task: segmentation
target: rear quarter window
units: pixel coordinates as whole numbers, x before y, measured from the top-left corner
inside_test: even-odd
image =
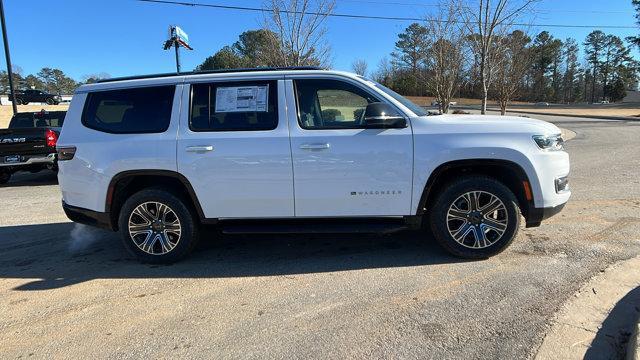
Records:
[[[141,88],[113,90],[93,92],[88,94],[82,117],[82,122],[86,127],[103,132],[119,134],[150,133],[161,133],[168,129],[171,117],[172,107],[175,90],[175,86],[158,86]]]

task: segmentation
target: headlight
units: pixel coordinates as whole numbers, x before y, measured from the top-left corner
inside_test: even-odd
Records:
[[[564,141],[560,134],[555,135],[533,135],[533,139],[536,143],[540,149],[554,151],[564,150],[563,143],[564,145]]]

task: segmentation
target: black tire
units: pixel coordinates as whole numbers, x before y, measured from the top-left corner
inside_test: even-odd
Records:
[[[15,103],[16,101],[16,105],[22,105],[24,104],[22,100],[20,98],[16,98]]]
[[[0,184],[6,184],[10,179],[12,175],[10,172],[0,172]]]
[[[124,244],[128,251],[144,263],[167,264],[173,263],[187,256],[196,246],[199,240],[199,233],[198,224],[195,220],[196,216],[182,199],[169,192],[162,189],[150,188],[138,192],[131,196],[123,205],[120,212],[118,221],[120,233]],[[171,210],[179,222],[180,232],[177,242],[171,243],[174,247],[169,251],[159,254],[153,254],[145,251],[136,244],[143,242],[147,235],[143,234],[136,235],[136,240],[130,235],[129,226],[129,218],[141,220],[144,218],[132,214],[138,206],[150,202],[156,202],[165,205]],[[155,250],[164,251],[163,242],[154,240],[151,246],[151,252]],[[152,231],[158,230],[158,234],[163,233],[167,236],[166,232],[154,228]]]
[[[471,176],[451,183],[445,187],[435,201],[429,216],[429,221],[431,229],[435,238],[444,249],[455,256],[468,259],[484,259],[498,254],[507,248],[516,237],[520,224],[520,211],[516,197],[506,186],[493,178],[482,176]],[[479,206],[475,207],[479,211],[472,211],[466,207],[469,214],[463,221],[460,217],[449,217],[448,213],[455,201],[462,209],[465,203],[470,204],[462,196],[471,192],[477,192]],[[486,215],[482,212],[482,208],[489,209],[487,204],[495,199],[491,195],[499,199],[505,207]],[[501,225],[498,230],[488,229],[488,224],[497,224],[491,220],[499,217]],[[457,236],[459,241],[454,238],[454,234],[460,234],[465,225],[474,228]],[[455,229],[453,235],[449,230],[449,226]],[[483,229],[486,234],[481,236]],[[504,231],[500,236],[499,231]]]
[[[46,100],[46,104],[51,105],[55,105],[55,100],[52,98],[47,98]]]

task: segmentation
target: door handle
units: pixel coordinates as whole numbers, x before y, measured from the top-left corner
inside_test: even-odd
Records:
[[[199,146],[188,146],[186,149],[187,152],[197,152],[195,153],[209,152],[214,150],[214,147],[211,145],[203,145]]]
[[[304,144],[300,145],[300,149],[305,150],[322,150],[331,148],[329,143],[307,143],[309,144]]]

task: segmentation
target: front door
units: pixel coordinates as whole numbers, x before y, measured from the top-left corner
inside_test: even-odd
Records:
[[[402,216],[411,214],[412,171],[413,165],[413,140],[411,126],[401,129],[365,129],[362,123],[362,114],[368,103],[384,101],[380,96],[369,91],[354,81],[328,78],[324,79],[294,78],[287,82],[289,107],[297,108],[297,112],[289,112],[294,174],[295,208],[297,217]]]
[[[284,100],[279,101],[279,94],[284,94],[284,80],[265,79],[261,80],[227,82],[215,81],[191,84],[184,96],[177,150],[179,172],[189,180],[199,200],[206,218],[261,218],[294,216],[292,161]]]

